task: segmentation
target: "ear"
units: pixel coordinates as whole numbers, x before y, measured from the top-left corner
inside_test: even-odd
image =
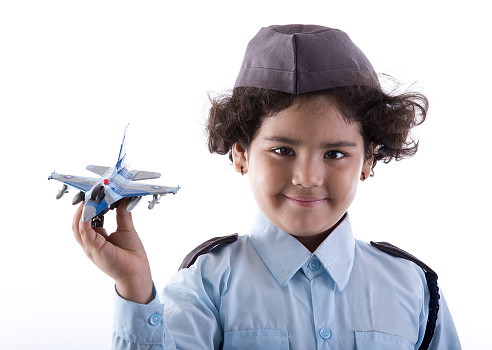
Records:
[[[362,168],[362,173],[366,174],[365,175],[365,179],[366,179],[370,176],[374,159],[374,152],[377,146],[378,145],[374,142],[370,144],[369,149],[369,157],[364,160]],[[363,176],[361,173],[361,180],[364,181]]]
[[[246,174],[247,172],[247,164],[248,166],[246,150],[239,142],[236,142],[232,147],[233,166],[235,170],[239,173]],[[241,173],[241,166],[243,171]]]

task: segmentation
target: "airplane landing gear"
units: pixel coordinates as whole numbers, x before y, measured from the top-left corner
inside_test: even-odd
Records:
[[[98,217],[100,216],[93,217],[91,223],[93,228],[102,228],[104,224],[104,216]]]

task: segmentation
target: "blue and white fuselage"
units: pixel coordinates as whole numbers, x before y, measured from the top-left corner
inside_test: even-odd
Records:
[[[92,219],[118,201],[124,197],[116,192],[118,186],[122,189],[129,181],[129,179],[117,173],[116,168],[110,168],[92,188],[85,193],[85,201],[82,216],[83,221],[86,222]],[[117,185],[118,183],[122,185]]]
[[[155,196],[151,202],[148,209],[152,209],[160,197],[169,193],[176,194],[180,187],[172,187],[144,184],[135,181],[159,178],[161,174],[156,172],[139,171],[131,170],[125,162],[126,154],[125,149],[126,127],[116,166],[111,168],[102,166],[88,165],[87,169],[101,176],[100,178],[93,178],[61,174],[54,172],[50,175],[48,179],[54,179],[64,183],[62,190],[57,194],[57,199],[61,198],[67,191],[68,186],[74,187],[80,190],[74,199],[72,203],[76,204],[83,200],[85,201],[82,216],[83,221],[86,222],[97,217],[101,218],[110,209],[114,208],[116,202],[125,197],[131,197],[126,209],[127,211],[131,211],[138,203],[142,196],[151,195]]]

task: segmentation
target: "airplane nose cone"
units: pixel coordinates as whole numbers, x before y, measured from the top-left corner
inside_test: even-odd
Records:
[[[96,208],[92,206],[88,205],[85,205],[83,209],[82,218],[83,222],[87,222],[96,216]]]

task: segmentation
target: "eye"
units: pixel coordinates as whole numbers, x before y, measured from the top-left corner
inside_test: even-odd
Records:
[[[345,154],[343,152],[339,151],[329,151],[325,153],[325,158],[330,159],[339,159],[345,156]]]
[[[290,148],[286,147],[278,147],[280,148],[275,148],[273,151],[278,154],[284,156],[291,156],[295,155],[294,151]]]

